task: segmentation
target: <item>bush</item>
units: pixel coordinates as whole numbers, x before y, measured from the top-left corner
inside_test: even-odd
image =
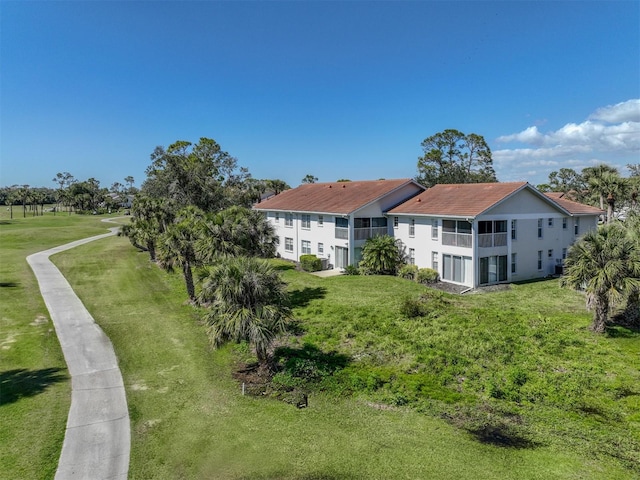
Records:
[[[307,272],[314,272],[322,270],[322,264],[321,260],[315,255],[300,255],[300,264],[302,269]]]
[[[347,275],[359,275],[360,273],[359,268],[354,265],[347,265],[344,269],[344,274]]]
[[[418,272],[418,266],[410,264],[407,264],[402,266],[399,270],[397,275],[402,278],[410,280],[416,280]]]
[[[422,268],[418,270],[416,278],[417,282],[423,284],[430,284],[435,283],[439,281],[439,276],[438,272],[430,268]]]
[[[410,298],[405,298],[402,302],[400,309],[400,313],[405,316],[409,318],[414,318],[426,315],[427,311],[425,303],[418,299]]]

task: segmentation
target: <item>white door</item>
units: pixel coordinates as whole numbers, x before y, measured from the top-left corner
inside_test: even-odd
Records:
[[[344,247],[340,247],[336,246],[335,251],[336,258],[335,259],[335,268],[345,268],[348,264],[348,248]]]

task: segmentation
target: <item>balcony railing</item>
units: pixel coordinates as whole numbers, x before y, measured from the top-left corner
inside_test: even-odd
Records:
[[[377,236],[381,236],[387,234],[387,227],[363,227],[361,228],[354,228],[354,240],[365,240],[372,237]]]
[[[507,246],[507,233],[490,233],[488,234],[478,234],[478,241],[479,247],[483,247],[485,248],[490,247]]]
[[[348,230],[350,230],[346,227],[335,227],[335,238],[338,239],[348,239]]]
[[[466,248],[472,248],[472,234],[452,233],[446,232],[442,232],[442,243],[443,245],[463,247]]]

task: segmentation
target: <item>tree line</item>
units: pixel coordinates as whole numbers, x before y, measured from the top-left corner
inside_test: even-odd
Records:
[[[186,141],[177,141],[166,148],[158,146],[151,155],[151,163],[146,170],[147,176],[133,202],[131,223],[123,227],[122,232],[136,248],[148,252],[150,260],[169,272],[179,271],[183,278],[189,301],[203,310],[208,334],[213,345],[218,346],[227,341],[247,341],[254,347],[261,368],[269,369],[270,346],[275,337],[284,331],[291,314],[286,285],[267,259],[275,255],[277,238],[273,228],[262,214],[250,208],[266,195],[278,194],[289,187],[283,180],[257,180],[216,142],[202,137],[196,145]]]
[[[58,188],[32,187],[28,185],[14,185],[0,189],[0,203],[7,205],[10,210],[10,215],[13,219],[13,206],[22,206],[23,216],[27,216],[27,210],[34,216],[44,214],[44,205],[53,205],[52,210],[54,214],[64,208],[70,215],[72,211],[80,213],[104,213],[120,208],[131,197],[136,194],[138,190],[134,185],[135,181],[131,175],[124,178],[125,184],[118,182],[113,183],[110,188],[101,187],[98,179],[90,178],[81,182],[68,172],[58,172],[52,181],[57,184]]]

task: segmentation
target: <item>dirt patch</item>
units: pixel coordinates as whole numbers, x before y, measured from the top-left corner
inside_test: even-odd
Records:
[[[42,315],[38,315],[33,322],[32,322],[28,325],[35,326],[39,326],[48,323],[48,319],[46,317]]]

